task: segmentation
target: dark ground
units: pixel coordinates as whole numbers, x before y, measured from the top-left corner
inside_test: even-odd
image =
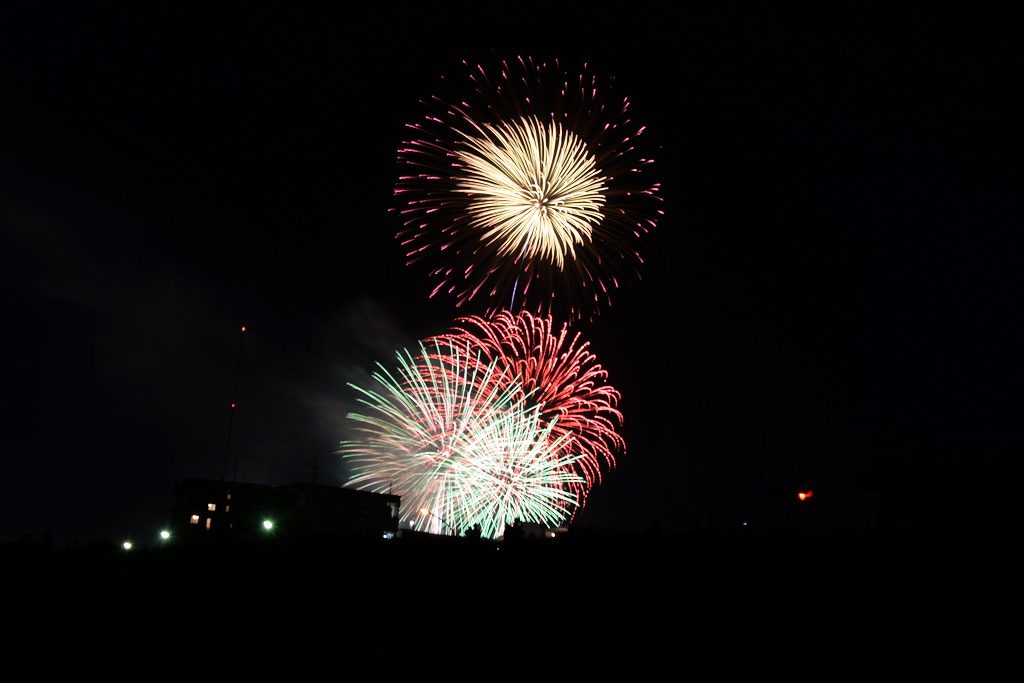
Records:
[[[257,543],[176,545],[125,552],[109,541],[58,550],[24,542],[0,547],[2,561],[18,589],[11,615],[21,615],[31,640],[73,646],[99,641],[110,659],[147,652],[187,671],[210,667],[260,668],[263,662],[329,662],[343,671],[413,672],[425,675],[460,672],[500,680],[521,669],[546,680],[562,669],[584,678],[617,680],[661,673],[673,677],[723,677],[745,673],[827,677],[850,674],[890,675],[895,667],[972,674],[1001,661],[1015,648],[1014,611],[1019,599],[1019,574],[1003,539],[969,536],[943,539],[880,534],[813,536],[794,532],[734,537],[711,530],[682,537],[606,534],[581,530],[550,542],[493,543],[421,538],[378,543],[293,541],[269,538]]]

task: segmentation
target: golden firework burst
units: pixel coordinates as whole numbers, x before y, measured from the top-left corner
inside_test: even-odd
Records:
[[[464,134],[464,144],[455,153],[463,172],[456,180],[456,191],[467,196],[471,225],[481,230],[484,241],[495,245],[500,256],[522,256],[528,259],[543,258],[562,270],[566,257],[574,258],[576,247],[590,244],[594,227],[600,224],[607,186],[586,144],[575,134],[554,121],[544,124],[538,118],[524,118],[517,121],[477,126],[478,136]]]

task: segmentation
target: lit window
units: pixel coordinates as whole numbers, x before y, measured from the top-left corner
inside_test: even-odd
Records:
[[[232,498],[232,494],[228,490],[226,497],[227,500],[231,500]]]
[[[193,525],[198,525],[200,520],[200,519],[199,515],[192,515],[190,519],[190,524]]]
[[[206,530],[210,530],[212,525],[212,518],[207,517],[209,518],[206,518],[206,524],[205,526]]]
[[[208,503],[208,507],[207,505],[208,511],[212,512],[216,511],[216,504],[214,503]]]
[[[230,512],[230,505],[226,505],[224,510],[226,513]]]

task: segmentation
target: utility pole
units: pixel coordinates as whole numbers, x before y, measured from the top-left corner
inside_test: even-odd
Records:
[[[766,477],[767,453],[767,424],[762,427],[761,443],[760,466],[760,471],[758,491],[757,512],[757,528],[758,534],[762,532],[765,520]]]

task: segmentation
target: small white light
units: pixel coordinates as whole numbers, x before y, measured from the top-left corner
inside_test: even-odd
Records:
[[[274,525],[273,521],[269,520],[264,520],[262,524],[264,529],[269,531],[273,529]]]
[[[125,551],[129,551],[132,549],[133,545],[131,542],[127,540],[123,542],[122,546]]]
[[[160,538],[165,541],[169,539],[171,535],[169,531],[167,530],[161,530],[160,533]]]

